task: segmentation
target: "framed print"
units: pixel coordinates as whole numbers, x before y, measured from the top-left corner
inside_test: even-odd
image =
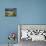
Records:
[[[16,8],[5,8],[5,16],[16,16]]]

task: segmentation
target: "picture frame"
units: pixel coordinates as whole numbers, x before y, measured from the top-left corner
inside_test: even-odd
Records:
[[[17,14],[17,8],[5,8],[5,16],[11,16],[9,17],[13,16],[16,16]]]

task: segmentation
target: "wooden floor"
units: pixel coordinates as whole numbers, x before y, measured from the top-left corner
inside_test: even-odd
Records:
[[[41,41],[37,41],[33,42],[31,40],[25,41],[26,40],[21,40],[19,44],[15,44],[15,46],[46,46],[46,42]],[[8,46],[8,44],[0,44],[0,46]],[[10,44],[10,46],[11,46],[11,45]]]
[[[25,41],[26,40],[21,40],[20,45],[21,46],[46,46],[46,42],[44,41],[36,41],[32,42],[31,40]]]

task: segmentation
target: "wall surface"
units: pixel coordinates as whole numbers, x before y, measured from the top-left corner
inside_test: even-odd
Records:
[[[18,32],[17,28],[17,24],[46,24],[46,0],[1,0],[0,3],[0,44],[7,44],[8,42],[7,35],[8,37],[9,32],[16,32],[17,33]],[[17,16],[15,17],[5,17],[5,8],[17,8]],[[17,43],[17,40],[16,41]]]

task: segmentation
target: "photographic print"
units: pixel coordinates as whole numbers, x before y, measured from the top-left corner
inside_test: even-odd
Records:
[[[5,8],[5,16],[16,16],[16,8]]]

